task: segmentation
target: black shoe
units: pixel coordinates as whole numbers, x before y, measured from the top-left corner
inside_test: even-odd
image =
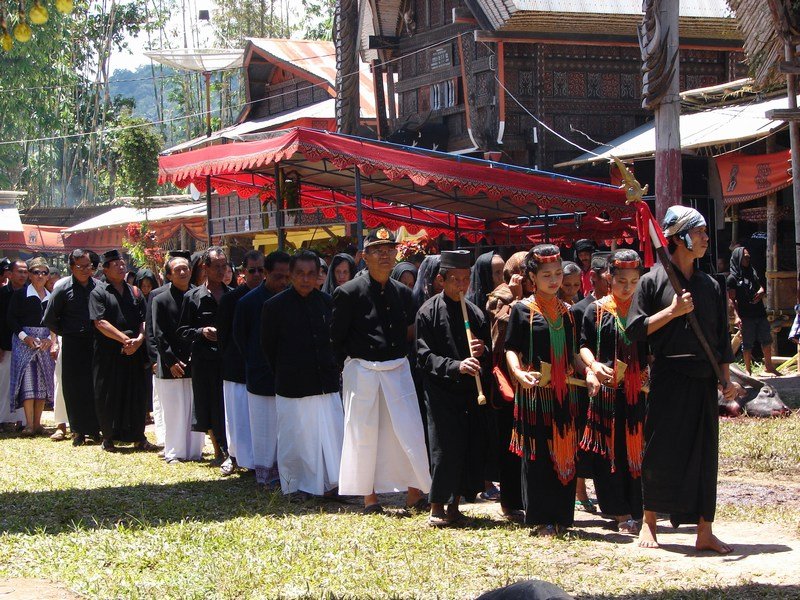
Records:
[[[142,440],[142,441],[134,443],[133,447],[135,450],[148,452],[155,451],[159,450],[159,447],[153,444],[146,440]]]
[[[102,443],[101,447],[103,451],[110,452],[115,452],[116,448],[112,440],[103,440]]]
[[[85,444],[85,435],[81,434],[75,434],[73,437],[72,441],[72,445],[75,447],[81,446]]]

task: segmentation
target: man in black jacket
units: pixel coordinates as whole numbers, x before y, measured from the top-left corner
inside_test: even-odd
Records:
[[[217,332],[223,367],[223,390],[225,406],[225,418],[229,457],[220,467],[223,477],[233,474],[237,466],[250,470],[254,469],[246,380],[245,360],[233,339],[232,332],[235,309],[239,300],[262,283],[264,276],[264,255],[255,249],[245,254],[243,262],[244,274],[244,283],[223,296],[219,306]]]
[[[95,408],[93,375],[87,365],[92,364],[94,351],[94,329],[89,314],[89,297],[97,282],[91,277],[94,271],[92,262],[87,251],[78,248],[69,255],[69,263],[72,276],[54,288],[43,317],[42,325],[61,336],[62,369],[61,376],[64,402],[70,427],[73,434],[73,446],[83,445],[86,436],[99,438],[99,424]]]
[[[177,334],[177,326],[184,295],[188,292],[191,273],[188,259],[178,256],[171,256],[166,264],[166,273],[170,280],[163,291],[153,298],[150,308],[151,316],[150,326],[152,330],[156,354],[156,367],[154,390],[160,401],[164,425],[164,459],[170,464],[186,460],[200,460],[205,439],[204,433],[192,431],[192,407],[193,397],[190,370],[190,345]]]
[[[27,262],[20,260],[10,262],[8,283],[0,289],[0,425],[7,431],[14,431],[21,428],[24,420],[24,412],[21,408],[16,411],[11,411],[10,390],[10,368],[12,356],[12,344],[11,340],[12,334],[7,323],[7,316],[10,300],[13,293],[26,285],[28,278]]]
[[[302,251],[292,256],[289,267],[292,287],[270,298],[263,306],[261,321],[261,344],[275,379],[277,422],[277,460],[282,490],[285,495],[299,491],[319,496],[334,493],[338,485],[344,422],[339,387],[339,372],[330,342],[330,323],[333,305],[331,297],[315,288],[320,266],[317,256],[309,251]]]
[[[256,473],[256,482],[261,485],[270,485],[278,480],[276,456],[277,450],[277,418],[275,404],[274,378],[261,348],[261,343],[259,335],[263,305],[272,296],[286,289],[289,279],[289,255],[278,251],[269,254],[265,261],[266,276],[263,284],[246,294],[237,304],[234,318],[233,338],[245,360],[246,377],[253,457]]]
[[[212,245],[203,254],[202,261],[205,267],[206,282],[190,290],[184,295],[178,326],[178,335],[191,345],[193,404],[193,431],[208,432],[214,449],[214,462],[221,465],[227,457],[227,444],[225,428],[222,371],[217,335],[218,309],[222,296],[231,290],[222,282],[228,265],[226,256],[222,248]]]

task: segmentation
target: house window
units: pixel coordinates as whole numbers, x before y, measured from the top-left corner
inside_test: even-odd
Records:
[[[430,100],[430,106],[431,110],[440,110],[452,107],[456,105],[456,79],[450,80],[434,84],[430,88],[431,97]]]

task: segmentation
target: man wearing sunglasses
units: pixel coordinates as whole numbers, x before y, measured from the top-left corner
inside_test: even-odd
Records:
[[[260,485],[268,485],[277,481],[277,418],[274,382],[274,377],[261,348],[259,331],[263,304],[272,296],[286,289],[289,283],[289,255],[283,252],[277,251],[269,254],[265,261],[266,276],[263,284],[250,291],[237,303],[233,326],[233,339],[244,359],[246,370],[246,383],[251,432],[252,454],[255,467],[256,482]]]
[[[225,422],[229,456],[220,468],[222,476],[228,476],[234,473],[237,466],[249,470],[254,469],[250,431],[250,423],[247,396],[244,358],[232,338],[231,333],[236,305],[243,296],[261,284],[264,278],[264,255],[255,249],[245,254],[242,265],[244,273],[244,283],[224,295],[220,301],[217,330],[218,338],[223,365],[223,390],[225,409]]]
[[[73,437],[73,445],[78,446],[84,444],[86,436],[99,439],[99,426],[94,400],[94,384],[91,370],[85,367],[93,363],[94,347],[93,325],[89,315],[89,297],[96,284],[92,276],[94,269],[88,251],[77,248],[69,254],[69,264],[72,275],[54,287],[42,320],[43,326],[57,333],[62,339],[61,349],[62,357],[61,378],[65,408]]]

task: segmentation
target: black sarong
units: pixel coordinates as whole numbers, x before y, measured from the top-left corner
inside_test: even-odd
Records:
[[[700,378],[690,377],[677,370],[658,367],[657,361],[651,373],[651,390],[647,400],[647,413],[645,423],[645,448],[642,477],[644,509],[669,514],[674,527],[684,524],[697,524],[700,517],[711,523],[715,515],[718,460],[718,404],[715,376]]]
[[[227,452],[227,443],[225,425],[222,367],[221,360],[210,360],[197,359],[193,357],[191,369],[193,396],[193,411],[192,430],[198,432],[213,431],[216,441],[223,450]]]
[[[121,345],[116,343],[116,348],[111,349],[107,343],[101,347],[95,346],[93,365],[94,373],[96,409],[103,438],[121,442],[137,442],[145,440],[145,427],[146,409],[142,390],[144,383],[146,354],[143,345],[135,354],[128,356],[120,352]]]

